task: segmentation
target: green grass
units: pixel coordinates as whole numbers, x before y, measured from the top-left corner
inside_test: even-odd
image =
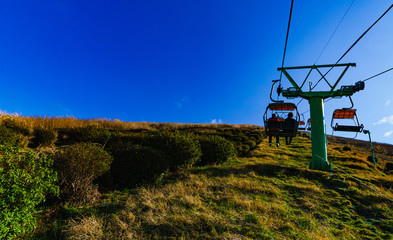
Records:
[[[269,147],[265,138],[247,157],[239,158],[235,161],[217,166],[206,166],[170,175],[159,184],[142,187],[126,191],[115,191],[103,193],[102,199],[94,205],[82,206],[63,205],[51,214],[47,211],[46,222],[36,234],[35,238],[50,239],[185,239],[393,239],[393,177],[382,172],[383,161],[376,167],[366,159],[368,154],[351,149],[344,151],[341,145],[330,144],[328,148],[328,157],[333,163],[334,172],[326,172],[307,169],[311,158],[311,143],[307,138],[297,137],[289,147],[284,143],[278,148],[274,146]]]

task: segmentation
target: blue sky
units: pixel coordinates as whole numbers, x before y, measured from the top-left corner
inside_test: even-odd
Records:
[[[26,116],[74,116],[78,118],[90,118],[99,117],[134,121],[196,123],[262,124],[262,116],[268,103],[271,81],[280,77],[277,69],[281,64],[290,4],[290,0],[267,1],[257,0],[239,1],[225,0],[193,1],[189,0],[111,1],[40,1],[15,1],[2,1],[0,11],[0,78],[2,83],[0,98],[1,110]],[[352,0],[310,1],[296,0],[294,6],[285,66],[313,65]],[[358,67],[349,69],[340,85],[349,85],[392,67],[393,63],[393,11],[387,14],[350,52],[341,62],[356,62]],[[393,71],[366,83],[366,89],[353,96],[360,120],[372,133],[373,141],[393,143]],[[322,55],[316,64],[334,63],[365,30],[391,5],[390,1],[355,0],[346,17]],[[328,132],[331,133],[330,122],[333,109],[348,106],[349,99],[333,99],[325,104],[325,116]],[[299,105],[300,112],[306,112],[309,108],[307,101],[302,101]],[[283,79],[283,87],[290,87],[289,82]],[[360,134],[359,139],[366,139],[366,135]],[[292,102],[298,103],[300,99],[296,99]]]

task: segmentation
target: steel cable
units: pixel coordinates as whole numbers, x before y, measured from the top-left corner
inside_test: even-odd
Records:
[[[315,65],[325,50],[329,43],[332,38],[335,34],[341,24],[349,11],[353,4],[355,0],[353,0],[345,13],[338,24],[334,31],[328,40],[323,49],[316,60],[314,64]]]
[[[338,60],[335,64],[338,64],[352,48],[360,41],[369,30],[393,8],[393,4],[375,21],[356,41],[351,45],[351,46]],[[334,68],[334,67],[335,66],[331,67],[311,89],[312,90],[316,87],[321,80],[324,79],[327,74]]]

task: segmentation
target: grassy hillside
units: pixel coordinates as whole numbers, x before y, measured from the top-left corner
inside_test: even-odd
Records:
[[[270,147],[265,139],[249,152],[233,161],[211,166],[194,167],[187,171],[180,170],[166,174],[155,184],[145,184],[138,187],[119,190],[109,190],[102,192],[101,198],[93,204],[78,205],[70,203],[42,207],[40,227],[33,234],[34,238],[45,239],[393,239],[393,176],[384,170],[386,162],[379,160],[376,168],[368,159],[368,154],[354,150],[345,145],[329,144],[328,157],[333,163],[334,172],[326,172],[309,170],[308,166],[311,156],[311,143],[307,137],[297,137],[290,146]],[[207,125],[182,125],[181,130],[186,131],[214,134],[231,137],[239,142],[248,140],[243,136],[262,129],[250,126],[251,131],[247,132],[247,126],[216,125],[212,127]],[[233,134],[240,131],[240,135]]]
[[[333,172],[309,170],[308,165],[311,158],[311,143],[307,136],[295,138],[292,145],[268,146],[266,138],[262,138],[263,128],[251,125],[149,123],[129,123],[104,119],[82,120],[71,118],[55,118],[0,116],[0,216],[2,223],[0,230],[0,238],[11,239],[189,239],[393,239],[393,163],[378,158],[377,166],[372,165],[367,152],[368,144],[340,138],[329,138],[328,157],[333,163]],[[382,145],[376,148],[378,154],[389,157],[392,146]]]

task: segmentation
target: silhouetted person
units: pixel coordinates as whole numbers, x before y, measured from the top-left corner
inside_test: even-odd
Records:
[[[279,132],[279,123],[280,119],[278,119],[276,114],[272,114],[272,117],[268,119],[268,121],[269,131],[274,132]],[[276,136],[276,141],[277,147],[279,147],[280,137],[278,136]],[[272,137],[270,134],[269,139],[269,146],[271,146],[272,141]],[[272,125],[273,125],[273,127],[269,127]]]
[[[285,127],[284,132],[290,133],[295,131],[296,127],[296,123],[297,121],[292,117],[294,116],[292,112],[290,112],[289,114],[288,112],[288,117],[286,118],[284,123],[286,128]],[[292,143],[292,137],[288,136],[285,137],[286,141],[287,146],[288,145]]]

